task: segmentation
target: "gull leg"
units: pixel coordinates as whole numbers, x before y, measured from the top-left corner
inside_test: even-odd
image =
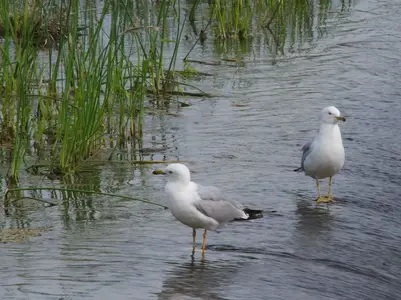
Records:
[[[194,227],[193,229],[193,234],[192,232],[193,242],[193,246],[192,255],[194,255],[196,246],[196,231]]]
[[[204,255],[206,248],[207,231],[206,229],[205,229],[203,236],[203,240],[202,251],[202,255]]]
[[[328,202],[328,197],[321,196],[320,189],[320,184],[318,178],[316,178],[316,185],[318,197],[316,200],[317,204],[324,203]]]
[[[328,197],[328,202],[335,202],[332,196],[332,177],[330,177],[329,180],[329,186],[328,195],[327,199]]]
[[[321,196],[320,189],[320,185],[319,180],[318,178],[314,179],[316,180],[316,187],[318,196],[316,200],[317,202],[317,204],[325,202],[325,197]]]
[[[318,194],[318,198],[316,200],[317,204],[323,203],[327,203],[334,202],[334,201],[331,196],[331,189],[332,177],[330,177],[329,184],[329,196],[321,196],[320,189],[320,184],[317,178],[316,181],[316,185]]]
[[[316,178],[316,186],[318,197],[317,199],[320,199],[321,198],[320,189],[320,184],[318,178]]]

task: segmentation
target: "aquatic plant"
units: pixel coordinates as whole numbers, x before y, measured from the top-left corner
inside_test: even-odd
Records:
[[[134,4],[130,1],[112,1],[105,3],[99,15],[91,8],[82,8],[79,0],[71,0],[64,6],[48,5],[53,8],[50,13],[43,1],[30,2],[25,0],[22,11],[12,6],[8,1],[2,2],[0,16],[1,32],[4,37],[4,44],[0,45],[2,70],[0,76],[2,80],[1,93],[2,133],[0,137],[3,143],[12,143],[12,162],[9,176],[13,181],[17,181],[26,150],[32,142],[40,149],[51,148],[50,168],[53,172],[65,174],[74,173],[89,159],[104,148],[107,141],[115,142],[122,147],[128,139],[134,141],[141,138],[146,99],[148,94],[163,95],[178,90],[180,83],[175,76],[175,64],[185,18],[178,14],[176,20],[178,26],[173,39],[169,38],[167,19],[173,9],[173,2],[169,0],[159,1],[158,7],[152,7],[144,0],[136,4],[146,7],[150,15],[138,21],[133,9]],[[50,29],[54,23],[54,15],[65,16],[63,23],[69,25],[58,29],[57,36]],[[55,42],[46,49],[40,49],[37,45],[44,45],[46,35]],[[165,49],[167,44],[174,44],[173,54],[166,58]],[[45,52],[48,58],[47,64],[42,60],[38,60],[38,55]],[[127,43],[135,50],[128,51]]]
[[[41,1],[36,1],[32,0],[23,2],[24,8],[19,10],[16,3],[2,3],[4,10],[7,6],[13,10],[3,11],[2,18],[0,18],[0,36],[3,37],[9,36],[10,30],[13,32],[13,38],[17,40],[23,39],[28,36],[32,37],[33,45],[42,48],[52,46],[60,40],[62,34],[65,34],[68,30],[68,25],[66,21],[68,18],[66,9],[52,10],[45,9],[45,4]],[[6,15],[6,11],[11,13]]]
[[[236,38],[241,39],[245,39],[248,34],[251,25],[253,9],[253,1],[247,0],[216,0],[211,2],[211,9],[212,19],[215,20],[215,34],[217,38],[221,39]]]

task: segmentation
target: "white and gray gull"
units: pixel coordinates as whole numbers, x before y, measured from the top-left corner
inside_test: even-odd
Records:
[[[333,106],[330,106],[323,109],[320,114],[320,120],[321,122],[319,131],[313,140],[305,144],[302,149],[303,152],[300,167],[294,170],[298,172],[304,171],[305,175],[315,178],[316,182],[317,194],[318,194],[317,203],[323,203],[334,202],[332,195],[332,177],[336,174],[343,168],[345,160],[345,153],[338,121],[345,121],[345,119],[337,108]],[[329,178],[329,187],[328,196],[321,196],[320,191],[319,179],[323,179],[325,178]]]
[[[185,165],[178,163],[172,163],[165,168],[153,171],[153,174],[167,175],[167,182],[165,186],[165,191],[168,197],[168,206],[173,216],[182,223],[193,229],[193,255],[195,251],[196,230],[201,228],[205,230],[203,235],[202,254],[204,254],[206,247],[206,234],[207,230],[214,231],[222,227],[229,222],[239,220],[248,220],[262,217],[262,210],[254,210],[243,207],[236,202],[227,200],[222,197],[219,189],[212,186],[203,186],[191,181],[190,171]]]

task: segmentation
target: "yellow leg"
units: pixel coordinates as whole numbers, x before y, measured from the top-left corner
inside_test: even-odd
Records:
[[[206,249],[206,244],[207,234],[207,230],[205,229],[203,236],[203,240],[202,251],[203,256]]]
[[[316,179],[316,185],[318,196],[318,198],[316,200],[317,204],[324,203],[334,202],[334,201],[331,197],[331,183],[332,179],[330,176],[329,189],[329,196],[321,196],[320,189],[320,184],[318,179]]]
[[[333,200],[332,195],[332,177],[330,177],[329,179],[329,183],[328,198],[332,200]]]
[[[197,230],[193,229],[192,238],[193,236],[193,249],[192,253],[194,254],[195,253],[196,243],[196,231]]]
[[[318,197],[317,199],[320,199],[321,198],[320,189],[320,184],[318,179],[316,177],[316,186]]]

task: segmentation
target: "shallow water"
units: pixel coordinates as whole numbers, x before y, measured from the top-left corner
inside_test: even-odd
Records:
[[[0,218],[1,226],[47,226],[53,230],[22,244],[3,244],[0,249],[0,299],[200,299],[401,299],[401,215],[399,185],[401,181],[399,135],[401,128],[399,117],[401,111],[400,94],[401,5],[399,1],[358,1],[347,13],[333,13],[324,26],[325,34],[297,51],[272,59],[265,47],[254,45],[254,50],[244,55],[245,66],[204,66],[204,71],[215,75],[200,84],[222,96],[203,100],[192,99],[192,107],[180,109],[177,116],[161,115],[146,120],[148,142],[155,146],[167,145],[167,150],[154,154],[154,159],[184,160],[193,171],[193,179],[202,183],[218,185],[228,194],[252,207],[278,211],[255,221],[230,224],[218,233],[209,233],[206,261],[202,262],[200,253],[191,261],[191,230],[174,220],[169,211],[137,202],[95,196],[89,197],[82,209],[64,205],[47,208],[28,206],[17,214]],[[334,180],[334,196],[339,200],[335,205],[316,207],[314,180],[291,171],[299,165],[302,144],[314,136],[318,125],[317,115],[322,107],[335,104],[348,119],[341,127],[346,151],[346,167]],[[126,164],[111,164],[99,168],[92,179],[113,192],[139,195],[165,204],[163,192],[164,178],[151,175],[151,168],[136,168]],[[204,60],[211,59],[211,45],[195,49],[194,56]],[[198,245],[202,241],[198,231]],[[327,189],[327,180],[321,187]]]

